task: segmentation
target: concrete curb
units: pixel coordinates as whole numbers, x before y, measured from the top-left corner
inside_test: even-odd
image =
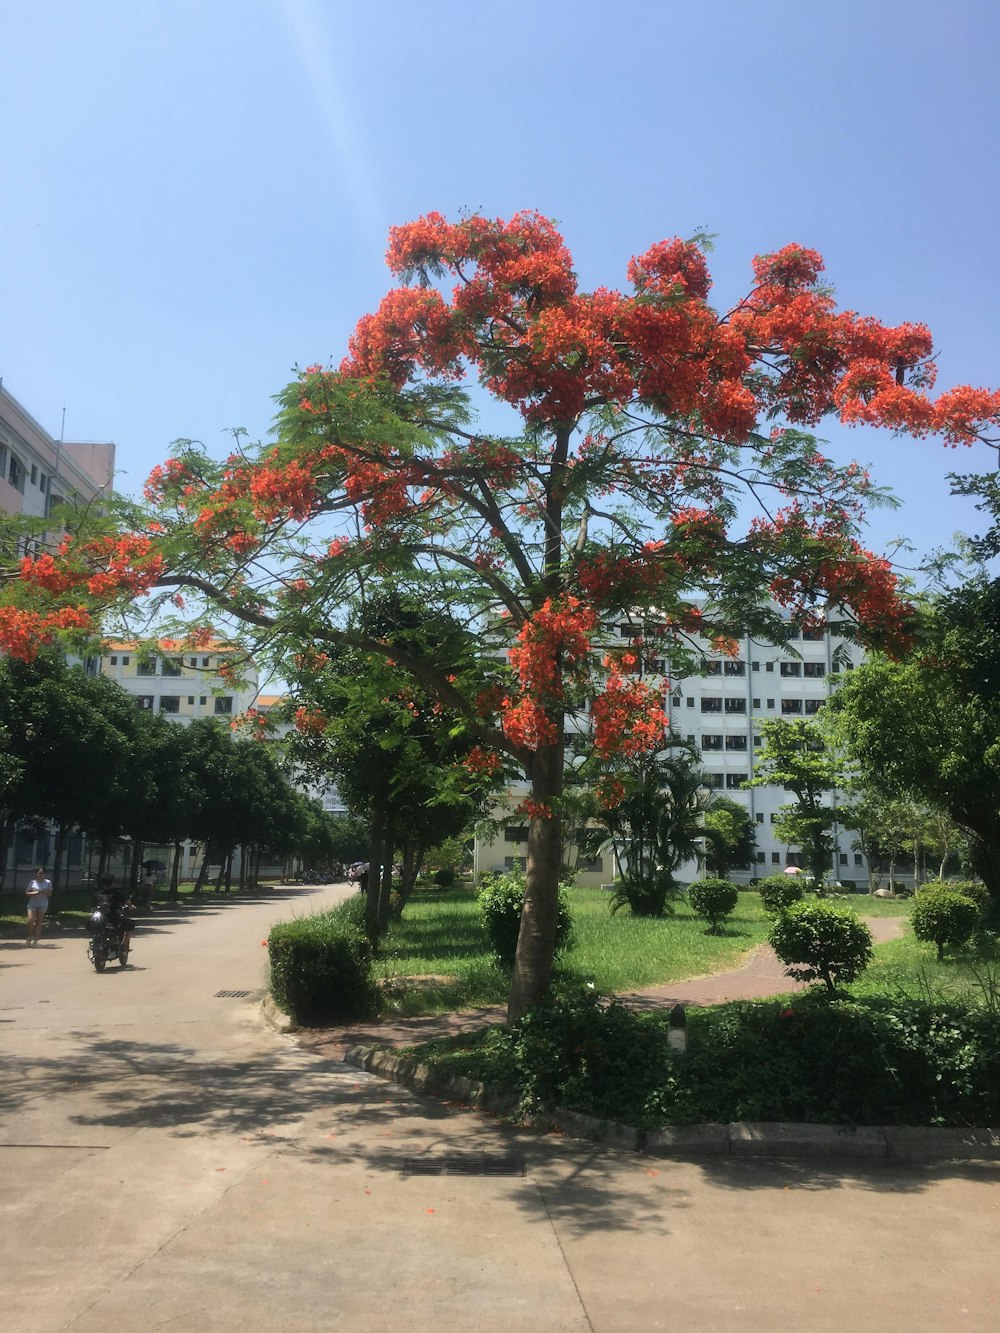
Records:
[[[261,1014],[264,1022],[274,1030],[282,1034],[293,1033],[299,1030],[299,1026],[293,1019],[278,1008],[269,992],[266,992],[261,1002]]]
[[[653,1131],[644,1131],[559,1108],[529,1122],[539,1129],[557,1129],[570,1136],[652,1156],[686,1158],[703,1156],[817,1158],[911,1162],[1000,1160],[1000,1128],[951,1128],[895,1126],[846,1126],[768,1122],[740,1122],[668,1127]],[[414,1057],[401,1056],[388,1049],[371,1046],[353,1046],[344,1053],[345,1063],[426,1094],[459,1101],[497,1115],[513,1109],[517,1098],[475,1080],[437,1075]]]

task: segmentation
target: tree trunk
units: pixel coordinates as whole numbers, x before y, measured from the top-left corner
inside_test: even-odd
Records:
[[[366,900],[365,915],[367,933],[372,940],[377,939],[381,933],[379,925],[379,906],[381,886],[380,867],[383,862],[386,820],[385,810],[377,805],[372,811],[371,822],[371,845],[370,858],[365,887]]]
[[[552,973],[557,922],[558,891],[562,848],[560,806],[563,780],[563,749],[561,730],[557,743],[538,748],[533,766],[532,797],[534,802],[544,807],[551,817],[534,814],[529,824],[525,894],[507,1014],[507,1025],[515,1024],[531,1006],[541,1001],[548,993]]]
[[[204,856],[200,870],[193,889],[193,896],[199,896],[202,894],[204,885],[207,875],[211,849],[210,843],[206,843],[205,847]]]
[[[172,861],[171,874],[169,890],[169,898],[171,902],[176,902],[179,896],[179,875],[180,863],[182,852],[182,842],[176,841],[174,845],[174,853]]]

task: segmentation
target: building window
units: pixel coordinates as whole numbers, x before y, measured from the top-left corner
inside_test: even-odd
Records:
[[[710,789],[721,789],[724,784],[724,775],[721,773],[707,773],[703,775],[704,786]]]
[[[729,773],[725,775],[727,789],[741,789],[747,780],[747,774],[743,773]]]
[[[723,701],[721,697],[702,697],[701,702],[701,713],[721,713],[723,710]]]
[[[110,664],[113,666],[117,666],[118,662],[118,659],[116,655],[112,655],[110,658]]]
[[[141,710],[152,710],[154,706],[154,697],[147,695],[138,695],[135,700],[137,708]]]
[[[773,710],[775,706],[775,700],[772,698],[768,698],[766,702],[766,708],[769,710]]]
[[[746,702],[745,698],[727,698],[725,701],[725,712],[728,714],[746,714]]]
[[[760,667],[760,662],[754,661],[751,665],[752,671],[759,671]]]
[[[37,465],[33,464],[32,463],[30,473],[30,480],[32,485],[36,485],[38,472]]]
[[[688,734],[685,736],[685,740],[688,744],[693,745],[695,744],[696,738],[694,734]]]
[[[769,672],[773,672],[774,666],[773,661],[767,661],[765,665],[765,670]]]
[[[191,668],[197,668],[197,658],[193,657],[190,660],[189,664]]]
[[[527,841],[528,835],[528,826],[508,826],[504,832],[504,837],[505,841],[513,843],[523,843]]]
[[[741,677],[745,676],[745,663],[741,661],[727,660],[723,665],[724,675],[734,677]]]
[[[775,822],[777,817],[775,813],[772,812],[769,816],[769,821],[772,826]]]
[[[174,714],[179,712],[180,696],[161,696],[159,704],[159,712]]]
[[[801,699],[783,699],[781,702],[781,712],[783,715],[802,714],[803,711]]]
[[[755,814],[755,819],[757,823],[763,825],[764,821],[764,817],[763,813],[759,812]]]
[[[686,706],[693,708],[695,702],[693,697],[686,697]]]
[[[731,735],[725,737],[725,747],[727,751],[747,751],[747,739],[745,735]]]
[[[858,853],[854,853],[854,865],[857,867],[861,867],[863,864],[863,856]]]
[[[779,672],[782,677],[798,677],[801,673],[801,664],[797,662],[782,661],[779,666]]]
[[[202,666],[206,668],[210,665],[210,657],[202,657]]]
[[[826,673],[825,665],[821,663],[808,662],[803,664],[803,675],[808,678],[822,678]]]
[[[704,664],[705,675],[719,675],[722,671],[722,665],[721,661],[709,661]]]
[[[126,655],[121,657],[121,662],[123,666],[128,666],[130,663],[130,656]]]
[[[723,750],[723,736],[720,734],[703,734],[701,738],[701,746],[702,750],[719,751]]]
[[[839,853],[839,864],[843,865],[847,865],[848,861],[848,856],[844,853]]]
[[[802,639],[805,641],[822,641],[825,636],[825,626],[815,626],[802,629]]]
[[[49,480],[48,476],[43,471],[39,476],[39,489],[44,493],[47,491]]]
[[[232,696],[221,696],[215,698],[215,714],[231,714],[233,701]]]
[[[20,464],[18,459],[12,453],[10,457],[8,469],[8,478],[9,484],[19,491],[23,492],[24,486],[24,471]]]
[[[771,852],[771,863],[776,865],[780,864],[780,853],[776,852]]]
[[[589,858],[579,858],[577,866],[577,870],[581,872],[592,872],[603,873],[604,867],[603,857],[591,857]]]
[[[755,864],[761,865],[765,864],[766,858],[766,854],[763,852],[757,852],[755,856]]]
[[[195,696],[187,696],[187,702],[189,706],[193,706],[195,701]]]
[[[164,658],[162,661],[162,675],[166,677],[176,677],[181,675],[182,669],[182,660],[178,658]]]
[[[155,661],[140,661],[137,666],[137,675],[141,677],[148,677],[155,676],[156,672],[156,665]]]
[[[203,707],[207,704],[207,696],[201,696],[199,700],[200,705]]]
[[[821,699],[806,699],[804,702],[804,711],[806,715],[816,715],[820,710],[824,701]]]
[[[526,857],[518,856],[506,856],[504,859],[504,868],[509,871],[515,869],[519,869],[523,871],[526,869]]]

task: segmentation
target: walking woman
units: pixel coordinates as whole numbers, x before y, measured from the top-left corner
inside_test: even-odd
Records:
[[[26,942],[29,946],[38,942],[53,889],[51,881],[46,877],[44,867],[39,866],[35,868],[34,875],[27,888],[27,938]]]

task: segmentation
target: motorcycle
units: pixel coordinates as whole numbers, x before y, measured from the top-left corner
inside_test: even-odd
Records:
[[[88,957],[99,974],[104,971],[108,962],[115,957],[123,969],[127,965],[129,953],[129,945],[126,941],[127,929],[123,922],[113,920],[107,908],[97,907],[91,914],[88,923],[91,936],[88,946]]]

